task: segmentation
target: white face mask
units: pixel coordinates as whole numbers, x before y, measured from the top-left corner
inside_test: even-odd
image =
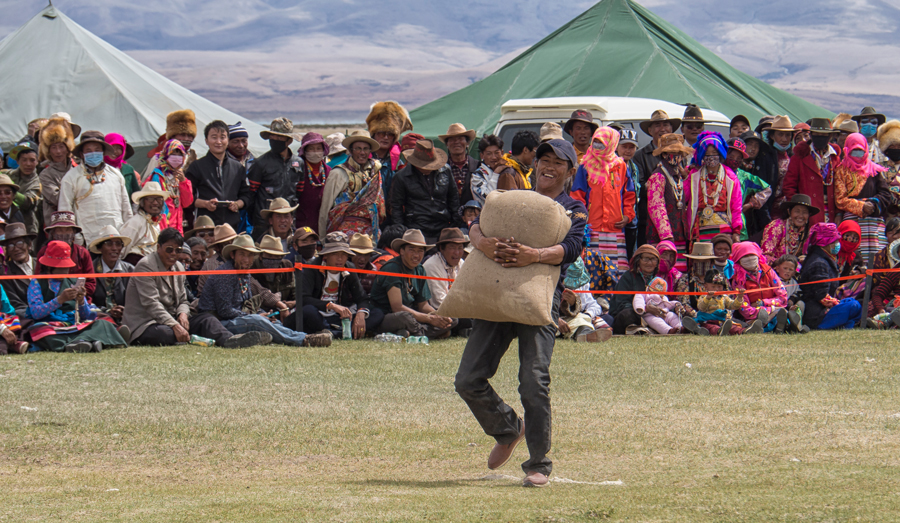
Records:
[[[166,161],[173,169],[178,169],[183,165],[184,161],[184,156],[172,155],[167,158]]]
[[[324,158],[324,154],[320,152],[308,152],[303,155],[308,163],[313,164],[317,164],[321,162]]]
[[[758,268],[758,264],[759,258],[755,255],[749,255],[740,259],[740,264],[744,269],[749,270],[755,270]]]

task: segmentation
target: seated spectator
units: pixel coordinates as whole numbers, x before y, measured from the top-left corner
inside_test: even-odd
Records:
[[[650,281],[646,289],[649,294],[638,294],[634,295],[632,303],[635,312],[641,315],[643,322],[654,332],[660,334],[679,334],[683,331],[680,316],[683,312],[683,307],[680,302],[667,299],[665,295],[668,291],[665,280],[657,276]],[[650,311],[649,306],[655,306],[656,311]]]
[[[225,246],[229,245],[238,236],[229,224],[215,226],[213,240],[209,245],[212,251],[204,263],[201,269],[203,271],[210,271],[215,270],[221,266],[225,261],[221,254]],[[197,291],[196,296],[199,298],[203,291],[205,284],[209,277],[208,275],[204,274],[199,276],[197,283]]]
[[[162,214],[166,206],[165,201],[169,195],[168,191],[163,191],[157,182],[147,182],[142,189],[132,195],[132,199],[139,207],[138,211],[122,226],[121,234],[132,239],[125,258],[129,263],[136,264],[143,257],[155,252],[157,240],[161,230],[167,228],[167,218]]]
[[[252,265],[252,269],[293,268],[293,263],[285,259],[288,252],[281,250],[281,241],[277,238],[266,234],[257,246],[261,252]],[[253,277],[264,287],[273,293],[279,293],[282,301],[284,301],[288,308],[293,308],[295,299],[295,285],[293,272],[282,273],[257,274]],[[280,318],[284,323],[291,324],[284,318]]]
[[[741,242],[734,244],[731,258],[735,263],[735,273],[731,280],[732,289],[746,291],[746,299],[740,311],[740,317],[749,322],[759,320],[764,327],[765,332],[783,333],[787,325],[788,314],[786,308],[788,296],[783,284],[775,271],[765,263],[766,259],[762,254],[760,247],[754,242]]]
[[[422,231],[426,241],[434,241],[445,228],[454,226],[458,220],[459,195],[447,162],[447,154],[442,150],[435,148],[431,140],[420,140],[413,149],[402,153],[408,162],[404,168],[395,174],[390,196],[392,222]]]
[[[251,332],[235,335],[224,328],[217,318],[211,315],[201,315],[190,319],[190,310],[185,287],[185,277],[181,275],[166,276],[145,276],[129,278],[123,322],[131,329],[131,339],[134,344],[155,346],[189,342],[191,334],[215,340],[217,345],[226,348],[238,348],[269,343],[272,336],[258,332]],[[174,227],[161,231],[155,252],[143,258],[134,269],[136,273],[182,272],[183,266],[176,260],[184,239]]]
[[[740,290],[735,298],[724,295],[716,294],[725,290],[727,286],[727,280],[722,273],[714,269],[709,269],[704,277],[705,289],[708,294],[697,299],[697,308],[696,317],[684,316],[683,321],[684,327],[690,332],[703,335],[730,335],[763,333],[763,327],[759,320],[754,321],[746,331],[733,317],[733,311],[740,309],[744,299],[744,291]]]
[[[90,252],[101,255],[94,261],[94,272],[98,274],[117,273],[129,273],[134,272],[134,266],[122,260],[122,253],[132,240],[118,233],[113,226],[109,225],[100,231],[100,236],[92,242],[89,247]],[[121,325],[124,311],[125,297],[128,282],[128,278],[115,277],[111,278],[97,278],[97,284],[93,296],[93,304],[114,320],[117,325]],[[123,333],[123,337],[128,341],[130,332]]]
[[[900,329],[900,307],[897,306],[900,299],[900,272],[893,272],[889,273],[882,273],[883,277],[880,282],[872,291],[871,298],[869,303],[867,323],[868,328],[885,329],[895,327]],[[895,240],[888,245],[889,259],[890,268],[900,268],[900,241]]]
[[[812,205],[810,196],[802,194],[795,194],[789,200],[783,201],[780,205],[782,218],[770,222],[763,230],[762,250],[765,256],[770,259],[776,259],[786,254],[794,255],[802,262],[806,254],[806,242],[811,224],[810,218],[818,215],[821,211]]]
[[[197,218],[194,223],[194,228],[186,232],[184,235],[186,241],[194,237],[202,239],[208,245],[213,241],[214,235],[215,225],[210,217],[205,215],[202,215]]]
[[[481,159],[481,163],[477,170],[472,174],[470,185],[473,198],[483,205],[488,194],[498,189],[508,190],[517,189],[525,189],[524,182],[518,174],[503,158],[503,140],[494,135],[485,135],[480,141],[478,147]]]
[[[6,256],[6,275],[29,276],[36,274],[36,261],[30,254],[32,245],[35,235],[28,234],[23,223],[11,223],[6,229],[5,237],[0,242]],[[22,321],[25,321],[25,313],[28,305],[27,296],[27,291],[30,279],[16,279],[0,280],[0,283],[16,313]]]
[[[884,269],[889,269],[893,267],[889,254],[889,250],[893,242],[900,238],[900,217],[893,217],[886,222],[885,227],[886,246],[875,255],[875,260],[872,268],[875,270]],[[886,277],[887,273],[874,273],[872,280],[872,289],[877,288],[881,281]]]
[[[399,254],[390,247],[395,240],[402,238],[407,229],[404,225],[395,224],[387,227],[383,232],[377,243],[377,254],[371,262],[376,268],[376,270],[381,270],[384,264],[399,256]]]
[[[365,234],[355,233],[350,240],[349,245],[350,249],[354,253],[350,260],[353,264],[353,268],[375,271],[378,269],[370,262],[375,252],[371,237]],[[372,285],[376,277],[376,274],[366,274],[356,273],[359,279],[364,291],[367,296],[370,294]]]
[[[200,314],[195,318],[205,318],[211,316],[218,319],[226,329],[236,334],[254,331],[271,334],[273,343],[285,345],[301,346],[326,347],[331,345],[332,337],[330,332],[307,335],[306,333],[293,331],[280,323],[275,323],[257,313],[259,309],[252,292],[250,273],[239,275],[211,275],[201,294],[198,307]],[[245,233],[236,237],[233,242],[222,250],[222,256],[225,262],[217,271],[249,270],[252,266],[254,259],[261,251],[255,247],[252,238]],[[283,307],[280,311],[283,317],[287,317],[287,308]]]
[[[317,243],[319,239],[318,235],[311,227],[301,227],[295,231],[290,246],[289,253],[285,258],[292,263],[307,263],[316,256]]]
[[[443,317],[434,314],[435,309],[428,303],[431,294],[425,279],[379,275],[372,286],[371,301],[373,306],[381,309],[386,314],[379,331],[398,334],[405,337],[410,335],[437,338],[448,337],[452,328],[457,325],[457,320]],[[380,268],[383,272],[425,276],[425,270],[421,263],[426,251],[435,246],[426,244],[422,231],[410,229],[404,233],[402,238],[393,240],[391,247],[400,254]]]
[[[644,292],[649,283],[656,275],[658,271],[660,258],[657,249],[648,243],[637,248],[631,260],[630,269],[621,276],[615,289],[617,291]],[[614,334],[625,334],[628,327],[641,324],[641,316],[635,310],[633,306],[633,295],[617,294],[611,299],[609,314],[614,318],[613,327]],[[660,309],[652,304],[648,304],[645,312],[660,315]]]
[[[465,226],[462,230],[466,234],[468,233],[468,229],[471,225],[480,215],[482,208],[481,204],[474,200],[469,200],[466,204],[460,207],[459,212],[461,219]]]
[[[14,202],[18,192],[19,188],[7,174],[0,173],[0,217],[7,223],[14,223],[12,222],[24,223],[24,218],[22,213]]]
[[[712,269],[713,268],[725,275],[726,279],[730,280],[734,274],[734,263],[730,258],[732,250],[733,242],[731,235],[725,234],[719,234],[712,239],[713,251],[715,258]]]
[[[678,253],[675,244],[667,239],[658,243],[656,247],[660,255],[660,263],[658,275],[663,278],[667,285],[668,292],[674,292],[676,283],[680,279],[682,274],[676,267]]]
[[[563,283],[565,288],[561,296],[560,309],[560,316],[557,327],[561,338],[573,339],[577,342],[600,342],[608,340],[612,335],[612,317],[604,313],[602,307],[589,291],[590,275],[580,257],[567,268],[566,276]]]
[[[442,229],[437,244],[438,252],[429,258],[422,264],[426,275],[436,278],[455,280],[464,263],[463,256],[469,241],[457,227]],[[434,310],[438,309],[450,290],[450,282],[437,280],[426,280],[431,296],[428,303]],[[466,337],[470,334],[473,326],[473,319],[457,319],[458,324],[454,329],[454,334]]]
[[[844,220],[838,226],[838,231],[841,235],[840,244],[840,250],[838,254],[837,260],[839,275],[843,277],[848,276],[854,266],[857,255],[857,251],[861,242],[861,230],[859,224],[854,221]],[[860,263],[865,264],[865,260],[860,260]]]
[[[202,238],[195,236],[187,240],[186,245],[190,248],[191,254],[190,264],[185,269],[191,271],[201,271],[207,258],[209,250],[207,244]],[[188,294],[188,300],[191,302],[199,296],[198,287],[199,275],[187,275],[186,282]]]
[[[265,235],[271,236],[280,240],[282,245],[282,250],[287,251],[294,234],[294,213],[297,209],[299,205],[290,206],[289,202],[283,198],[276,198],[270,202],[268,209],[260,209],[259,213],[269,226],[268,229],[254,226],[253,233],[254,239],[258,241]]]
[[[808,332],[809,328],[804,329],[802,325],[802,316],[805,310],[805,304],[802,300],[802,293],[799,285],[796,279],[799,267],[799,261],[794,255],[786,254],[775,261],[772,265],[785,287],[788,298],[786,309],[788,310],[788,320],[791,326],[798,325],[801,332]]]
[[[712,244],[708,242],[694,242],[690,255],[686,253],[688,271],[681,276],[675,283],[675,293],[689,293],[704,292],[706,288],[706,274],[711,269],[715,269],[714,262],[718,259],[714,253]],[[676,298],[684,307],[685,317],[696,317],[699,304],[698,302],[699,296],[681,294]],[[696,322],[684,321],[683,317],[683,326],[691,333],[705,335],[709,333],[695,330]],[[723,290],[730,290],[726,277]],[[730,242],[730,235],[723,235],[728,237]]]
[[[841,247],[841,236],[836,225],[832,223],[817,223],[811,227],[809,235],[809,249],[799,280],[806,309],[803,319],[804,323],[812,329],[825,330],[844,328],[852,329],[861,318],[861,305],[857,300],[850,298],[838,301],[834,296],[839,285],[838,281],[827,281],[838,277],[838,257]]]
[[[316,332],[328,330],[335,336],[342,336],[342,323],[344,319],[351,320],[352,335],[354,339],[363,339],[369,334],[373,335],[384,318],[384,314],[380,309],[369,306],[369,300],[356,274],[344,271],[322,270],[308,267],[303,269],[303,319],[306,330]],[[345,267],[353,252],[347,242],[347,236],[340,232],[328,233],[320,255],[320,264],[325,267]]]
[[[6,355],[11,353],[24,354],[30,348],[28,343],[19,339],[17,335],[21,335],[23,331],[19,318],[9,300],[4,289],[0,286],[0,355]]]
[[[187,268],[191,262],[192,256],[191,248],[186,244],[182,245],[182,250],[178,258],[178,260],[181,264]]]
[[[51,222],[44,229],[49,241],[62,241],[70,246],[70,254],[75,265],[72,272],[76,274],[94,273],[91,255],[87,249],[74,243],[77,233],[81,232],[81,228],[75,224],[75,214],[65,211],[59,211],[51,214]],[[85,283],[86,295],[90,301],[96,289],[96,280],[92,278],[87,278]],[[35,274],[40,274],[44,271],[39,260],[43,257],[47,249],[47,244],[44,244],[35,256],[38,260]]]
[[[48,279],[34,279],[29,282],[27,315],[35,321],[27,330],[27,334],[38,349],[57,352],[101,352],[104,348],[123,347],[127,346],[126,340],[118,333],[112,320],[97,319],[97,313],[90,307],[85,299],[86,291],[84,285],[77,285],[75,279],[65,277],[76,264],[72,261],[70,247],[66,242],[52,241],[47,244],[46,252],[39,260],[40,264],[59,277]]]

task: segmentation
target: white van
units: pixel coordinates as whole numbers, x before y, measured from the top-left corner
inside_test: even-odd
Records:
[[[515,134],[522,130],[530,130],[539,136],[541,126],[547,122],[557,122],[562,128],[573,112],[580,109],[590,111],[594,121],[601,126],[616,123],[624,127],[636,130],[640,148],[650,143],[650,137],[641,131],[639,125],[641,121],[648,120],[655,110],[662,109],[672,118],[682,118],[686,106],[664,101],[644,98],[579,96],[508,100],[501,107],[501,117],[493,133],[500,137],[508,150]],[[721,113],[701,107],[704,119],[713,123],[705,123],[705,130],[720,132],[727,139],[730,128],[730,119]],[[567,140],[573,141],[569,134],[563,134]]]

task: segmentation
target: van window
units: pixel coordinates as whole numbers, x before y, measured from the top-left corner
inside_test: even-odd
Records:
[[[504,141],[504,149],[508,151],[511,146],[512,140],[516,133],[522,130],[529,130],[540,136],[540,130],[543,124],[538,122],[530,122],[526,123],[504,123],[499,133],[499,137]],[[640,130],[639,121],[621,121],[615,122],[624,128],[636,130],[639,143],[638,147],[639,149],[649,144],[651,140],[650,136]],[[714,123],[707,123],[704,130],[718,132],[727,140],[730,132],[728,125]],[[573,138],[566,133],[562,135],[567,141],[572,142]],[[477,156],[477,138],[475,151]],[[565,122],[560,123],[561,127]]]

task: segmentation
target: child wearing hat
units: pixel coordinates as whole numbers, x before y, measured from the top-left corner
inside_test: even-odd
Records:
[[[724,275],[715,269],[709,269],[704,277],[705,289],[708,294],[698,299],[698,307],[696,319],[687,317],[682,320],[686,326],[696,322],[711,335],[735,335],[744,333],[744,329],[732,320],[733,311],[740,309],[744,300],[744,289],[739,290],[737,295],[734,299],[722,294],[716,294],[725,290],[727,281]],[[757,320],[748,331],[748,333],[762,332],[762,324]]]
[[[660,277],[655,277],[648,284],[646,290],[654,294],[635,294],[633,301],[633,307],[636,313],[640,315],[649,328],[660,334],[677,334],[682,332],[682,321],[678,313],[684,310],[680,302],[667,300],[665,295],[668,291],[668,287],[664,279]],[[647,305],[654,305],[661,310],[659,316],[647,311]]]
[[[475,200],[469,200],[466,204],[460,207],[459,213],[466,225],[465,227],[461,228],[464,234],[468,234],[468,229],[471,223],[475,221],[480,215],[483,206]]]

